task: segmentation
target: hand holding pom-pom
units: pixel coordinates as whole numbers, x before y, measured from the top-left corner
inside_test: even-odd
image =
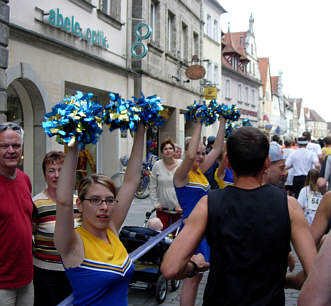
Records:
[[[61,102],[52,107],[52,112],[45,114],[46,121],[42,122],[42,125],[47,135],[51,137],[56,135],[56,141],[60,144],[67,144],[68,146],[72,146],[78,142],[80,150],[84,148],[86,144],[96,144],[102,132],[102,121],[101,117],[102,111],[102,106],[91,100],[94,94],[90,93],[85,95],[81,92],[77,91],[76,95],[69,98],[66,98]]]

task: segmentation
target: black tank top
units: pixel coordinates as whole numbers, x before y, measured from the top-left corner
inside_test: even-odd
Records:
[[[206,232],[206,237],[211,249],[210,262],[210,271],[204,294],[204,306],[214,305],[233,306],[247,305],[264,306],[269,305],[280,306],[285,304],[284,287],[285,276],[287,270],[288,254],[290,250],[291,228],[286,194],[284,190],[270,185],[265,185],[258,188],[250,190],[241,189],[233,186],[229,186],[222,190],[213,190],[208,193],[208,220]]]

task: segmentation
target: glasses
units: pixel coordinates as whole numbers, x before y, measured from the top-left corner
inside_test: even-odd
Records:
[[[102,199],[98,198],[94,198],[88,199],[90,198],[86,198],[83,200],[87,200],[94,206],[98,206],[102,205],[103,202],[105,202],[107,206],[112,206],[118,203],[118,200],[113,198]]]
[[[18,124],[11,122],[8,122],[4,123],[0,123],[0,131],[4,131],[8,129],[10,129],[16,131],[20,134],[22,133],[22,129]]]

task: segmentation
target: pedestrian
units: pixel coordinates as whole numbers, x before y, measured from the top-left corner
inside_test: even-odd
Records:
[[[325,137],[324,141],[325,145],[326,146],[322,148],[322,159],[325,160],[326,156],[331,155],[331,136],[326,136],[328,137]]]
[[[316,254],[316,250],[306,221],[302,210],[295,199],[287,196],[285,191],[272,185],[262,185],[263,173],[269,166],[269,145],[267,137],[258,129],[251,127],[243,127],[233,132],[227,142],[227,163],[232,168],[235,185],[212,191],[202,197],[186,222],[184,228],[175,239],[165,254],[161,269],[164,276],[168,279],[180,279],[194,275],[209,268],[209,275],[204,294],[203,306],[216,305],[285,305],[284,285],[291,240],[302,262],[306,273],[309,273]],[[201,254],[191,256],[205,234],[211,248],[210,267]],[[296,277],[297,283],[290,283],[299,287],[304,280]]]
[[[69,147],[65,159],[61,172],[57,188],[57,217],[55,229],[55,241],[56,247],[61,256],[67,275],[73,289],[74,305],[109,305],[128,306],[127,300],[128,286],[134,269],[133,264],[118,236],[119,231],[125,219],[133,199],[137,187],[139,183],[143,155],[144,139],[144,127],[141,122],[135,135],[131,154],[122,186],[118,194],[112,181],[106,176],[99,174],[93,174],[83,179],[79,184],[77,206],[82,215],[82,226],[75,230],[73,214],[73,193],[78,153],[78,146]]]
[[[206,154],[208,154],[212,149],[216,138],[214,137],[216,136],[209,136],[207,140],[206,150],[205,148]]]
[[[219,129],[212,149],[207,156],[205,153],[205,147],[200,143],[201,137],[202,123],[198,122],[195,124],[192,137],[189,142],[186,143],[184,160],[177,169],[174,175],[174,181],[175,189],[178,200],[183,212],[184,224],[201,197],[208,193],[209,185],[208,181],[204,175],[204,173],[216,160],[222,151],[224,143],[225,120],[223,117],[220,121]],[[202,278],[202,275],[195,275],[194,277],[184,279],[180,300],[181,305],[189,306],[190,305],[194,305],[199,284]],[[205,239],[202,239],[201,243],[197,244],[193,252],[202,253],[206,261],[209,262],[209,247]]]
[[[307,150],[309,150],[315,153],[318,158],[318,159],[321,163],[323,155],[322,153],[321,146],[317,143],[312,142],[311,139],[311,133],[308,131],[304,131],[306,132],[303,132],[302,136],[306,138],[308,142],[307,147],[306,145]]]
[[[263,182],[266,184],[270,184],[278,187],[282,187],[281,183],[287,175],[287,171],[285,168],[285,160],[280,146],[275,142],[271,142],[269,148],[269,154],[270,164],[269,168],[265,171],[263,178]]]
[[[150,196],[153,204],[156,209],[156,215],[161,221],[164,229],[168,228],[173,223],[181,218],[182,210],[178,202],[173,183],[173,177],[176,170],[182,161],[174,158],[175,145],[170,138],[165,138],[162,142],[160,147],[162,155],[162,159],[159,160],[154,164],[150,178]]]
[[[288,195],[292,195],[293,185],[293,170],[291,167],[287,172],[287,178],[286,176],[285,186],[284,186],[288,193]],[[292,145],[292,141],[289,139],[285,139],[284,144],[285,144],[285,148],[283,148],[282,153],[283,151],[283,156],[285,160],[285,162],[294,151],[295,151],[291,145]]]
[[[0,305],[33,305],[34,296],[33,282],[32,239],[32,220],[33,204],[31,194],[32,185],[28,176],[17,168],[21,161],[22,156],[23,134],[23,129],[15,123],[11,122],[0,123],[0,232]]]
[[[182,149],[179,145],[175,143],[175,149],[174,158],[177,159],[181,159],[182,155]]]
[[[217,182],[218,188],[224,189],[225,187],[229,185],[233,185],[234,181],[233,180],[233,176],[231,168],[227,167],[226,164],[226,144],[224,144],[223,152],[221,154],[218,159],[219,165],[215,172],[214,177],[215,181]]]
[[[34,306],[53,305],[57,305],[68,296],[72,293],[72,289],[65,272],[60,256],[55,247],[54,240],[54,232],[56,220],[56,192],[59,176],[64,162],[65,154],[61,151],[51,151],[45,155],[42,164],[43,174],[47,185],[45,190],[33,197],[34,204],[36,209],[36,213],[34,217],[34,238],[33,251],[34,273]],[[76,228],[80,223],[80,215],[75,203],[76,199],[74,196],[74,212],[75,220],[74,227]]]
[[[206,142],[207,140],[206,136],[203,136],[202,140],[202,144],[206,147],[207,146]]]
[[[312,223],[316,213],[318,206],[322,198],[322,195],[319,191],[317,186],[317,182],[319,175],[319,171],[316,169],[311,169],[308,173],[305,183],[304,187],[301,190],[298,197],[298,201],[301,207],[303,208],[305,216],[308,222],[308,223],[310,227]]]
[[[301,189],[304,185],[305,180],[309,170],[314,167],[319,169],[319,162],[316,154],[311,151],[306,149],[308,142],[305,137],[299,137],[298,140],[299,149],[294,152],[290,155],[286,161],[286,168],[289,169],[293,167],[292,173],[293,175],[293,194],[295,198],[297,198]]]

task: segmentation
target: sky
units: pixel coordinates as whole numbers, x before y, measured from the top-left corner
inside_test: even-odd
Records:
[[[230,23],[230,32],[248,31],[249,19],[252,12],[254,19],[254,30],[258,57],[269,57],[271,72],[272,77],[278,75],[279,71],[283,71],[283,95],[292,98],[302,98],[304,106],[317,111],[321,117],[327,121],[331,122],[331,76],[331,22],[330,13],[331,3],[327,0],[304,1],[300,0],[280,0],[276,1],[264,0],[219,0],[219,2],[227,12],[221,16],[222,32],[228,32],[228,23]]]

